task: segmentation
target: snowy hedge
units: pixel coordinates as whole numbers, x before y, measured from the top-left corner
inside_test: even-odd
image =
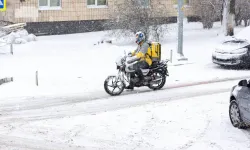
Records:
[[[35,41],[37,40],[36,36],[33,34],[28,34],[28,32],[27,31],[23,29],[24,30],[18,30],[20,31],[13,32],[3,38],[5,41],[5,42],[9,43],[18,44],[24,44],[28,42]]]

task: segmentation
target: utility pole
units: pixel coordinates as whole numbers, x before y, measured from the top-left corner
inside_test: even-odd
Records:
[[[179,62],[181,60],[188,60],[188,59],[184,57],[183,50],[183,19],[184,15],[183,10],[183,6],[184,0],[178,0],[178,53],[180,56],[179,60],[178,58]]]

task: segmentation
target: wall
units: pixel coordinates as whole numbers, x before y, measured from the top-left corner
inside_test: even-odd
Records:
[[[1,12],[0,15],[0,20],[9,21],[16,23],[27,22],[44,22],[61,21],[65,21],[88,20],[99,20],[108,19],[108,14],[109,10],[112,10],[115,1],[120,4],[122,0],[108,0],[108,7],[106,8],[87,8],[87,0],[61,0],[62,2],[61,9],[57,10],[39,10],[38,5],[38,1],[40,0],[25,0],[25,2],[20,2],[20,0],[8,0],[7,2],[9,3],[7,7],[7,11],[5,12]],[[167,13],[169,17],[176,16],[177,16],[177,10],[174,6],[175,4],[174,0],[151,0],[152,3],[156,5],[159,2],[166,4],[167,9],[168,13]],[[184,12],[186,16],[190,16],[192,13],[191,14],[190,8],[186,7],[184,11]],[[168,16],[164,16],[162,17],[166,17]]]
[[[21,22],[45,22],[60,21],[64,21],[85,20],[93,20],[108,19],[107,17],[108,9],[113,6],[112,5],[112,0],[109,0],[109,6],[106,8],[87,8],[87,0],[62,0],[62,5],[61,9],[57,10],[39,10],[38,5],[38,0],[26,0],[26,2],[20,3],[15,5],[15,21],[16,23]]]
[[[115,4],[125,2],[122,0],[108,0],[108,7],[104,8],[88,8],[87,4],[87,0],[61,0],[62,2],[61,8],[57,10],[43,10],[39,9],[38,4],[39,0],[25,0],[25,2],[20,2],[20,0],[8,0],[9,5],[6,12],[0,14],[0,19],[11,22],[16,23],[27,23],[26,29],[31,33],[38,35],[58,34],[73,33],[87,32],[104,30],[103,24],[109,17],[108,13],[113,10]],[[167,9],[167,16],[159,16],[159,19],[164,23],[171,23],[176,22],[177,10],[174,6],[175,5],[174,0],[151,0],[152,5],[157,5],[158,2],[165,4]],[[188,6],[184,11],[186,15],[190,14]]]
[[[0,12],[0,20],[3,21],[14,22],[14,12],[15,4],[16,0],[8,0],[7,2],[7,6],[5,7],[7,7],[6,11],[2,12]]]

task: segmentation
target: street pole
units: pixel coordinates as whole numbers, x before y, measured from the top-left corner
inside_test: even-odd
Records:
[[[184,57],[183,50],[183,20],[184,14],[182,9],[183,7],[183,1],[185,0],[178,0],[178,53],[180,56],[181,57],[177,60],[186,60],[188,59]]]

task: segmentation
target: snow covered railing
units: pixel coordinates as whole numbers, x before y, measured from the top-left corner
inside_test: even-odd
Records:
[[[26,23],[16,23],[18,24],[13,24],[5,26],[3,26],[1,27],[0,25],[0,38],[6,36],[11,33],[16,31],[24,29],[24,26],[26,26]]]
[[[13,24],[6,26],[2,27],[3,30],[10,32],[16,31],[24,28],[25,25],[26,27],[26,23],[16,23],[18,24]]]

